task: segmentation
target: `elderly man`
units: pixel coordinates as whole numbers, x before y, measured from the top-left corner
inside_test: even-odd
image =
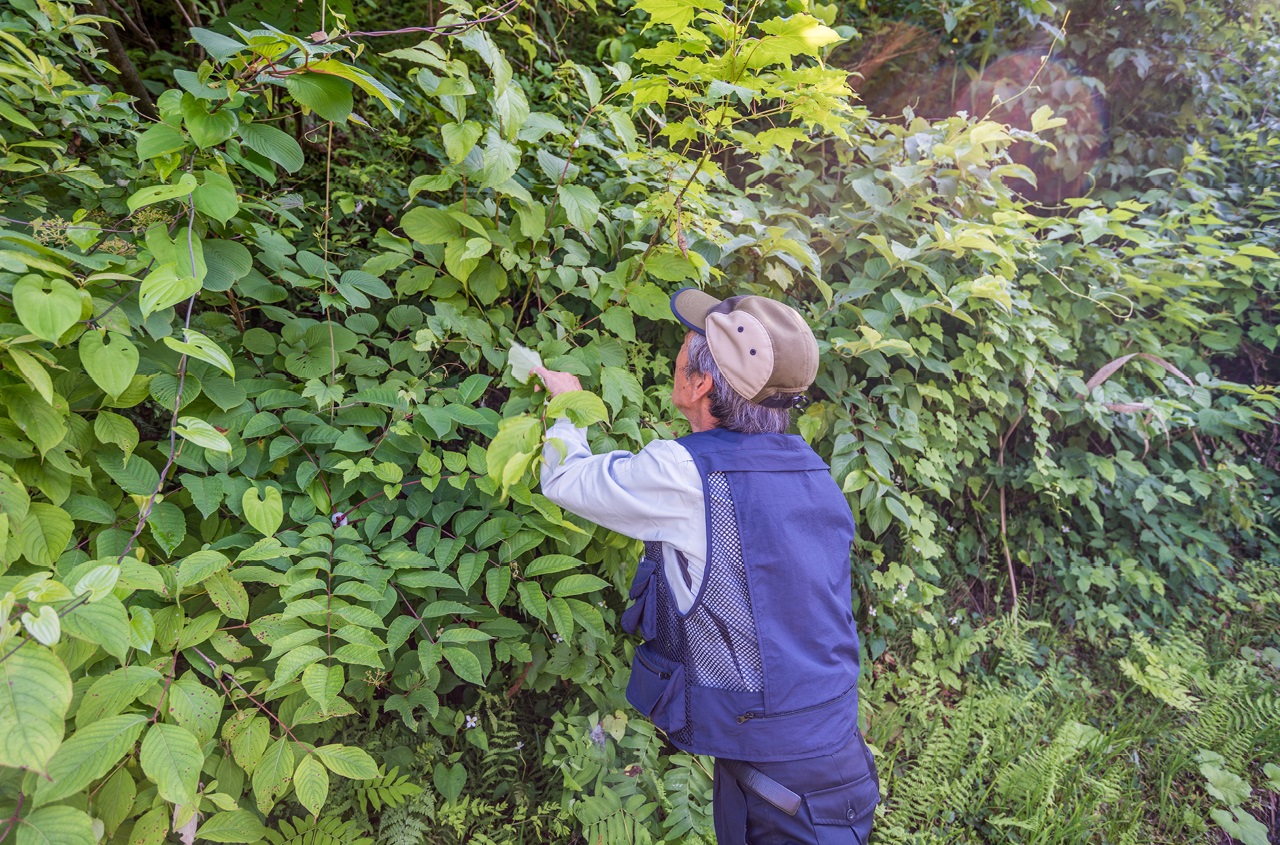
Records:
[[[674,441],[654,441],[637,453],[591,454],[584,431],[561,419],[549,431],[568,451],[547,445],[542,476],[543,494],[567,510],[646,544],[622,626],[645,639],[636,651],[626,697],[682,750],[715,756],[714,817],[719,845],[794,843],[864,845],[879,796],[875,766],[857,727],[858,640],[851,610],[850,546],[856,531],[850,508],[821,458],[798,436],[785,434],[794,408],[817,373],[817,341],[798,311],[758,295],[720,300],[691,287],[672,296],[672,311],[689,330],[676,360],[671,402],[688,420],[693,433]],[[537,369],[550,395],[581,388],[575,376]]]

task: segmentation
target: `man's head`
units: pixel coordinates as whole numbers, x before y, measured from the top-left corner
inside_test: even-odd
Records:
[[[672,296],[672,311],[690,330],[678,356],[672,402],[688,418],[695,431],[716,426],[746,433],[783,433],[789,424],[789,409],[800,404],[817,371],[817,342],[801,315],[784,304],[763,297],[739,296],[720,301],[694,288],[684,288]]]

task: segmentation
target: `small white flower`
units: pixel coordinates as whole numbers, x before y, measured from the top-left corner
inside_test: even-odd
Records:
[[[951,626],[956,626],[960,621],[958,616],[953,616],[948,619]]]
[[[1072,531],[1071,530],[1069,526],[1062,526],[1061,530],[1063,534],[1068,534]]]
[[[869,607],[868,612],[871,617],[875,617],[877,615],[877,611],[875,607]]]
[[[954,533],[955,530],[953,526],[947,524],[946,529],[949,533]]]
[[[465,718],[465,729],[472,729],[478,727],[478,717],[471,715],[467,715]]]
[[[557,633],[553,633],[552,638],[555,642],[559,643],[563,643],[564,641],[563,637]]]
[[[892,599],[892,603],[896,604],[900,599],[901,598],[901,594],[895,594]]]
[[[514,750],[520,751],[519,750],[523,749],[524,745],[523,741],[520,741],[515,744],[513,751]]]

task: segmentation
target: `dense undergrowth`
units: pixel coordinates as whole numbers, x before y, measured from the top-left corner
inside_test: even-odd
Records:
[[[666,394],[680,331],[665,303],[680,284],[788,298],[814,324],[824,352],[814,398],[795,426],[831,464],[860,521],[852,601],[867,650],[860,717],[883,771],[877,842],[1268,842],[1280,789],[1277,309],[1277,118],[1266,105],[1280,78],[1280,38],[1273,13],[1226,3],[1094,10],[1083,28],[1050,2],[933,7],[644,1],[628,6],[369,7],[262,4],[111,7],[14,0],[0,10],[0,618],[0,841],[33,842],[710,842],[710,761],[677,753],[623,702],[630,643],[616,626],[637,545],[566,514],[536,492],[536,462],[546,421],[560,415],[590,424],[593,449],[633,448],[683,431]],[[852,91],[905,61],[884,45],[901,22],[945,32],[927,73],[972,77],[970,89],[888,118]],[[549,403],[506,367],[514,341],[580,377],[589,390]]]

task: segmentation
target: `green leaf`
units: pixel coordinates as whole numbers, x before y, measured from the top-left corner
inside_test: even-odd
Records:
[[[96,780],[106,775],[134,746],[149,718],[142,714],[129,714],[109,717],[82,727],[62,744],[49,762],[47,773],[48,779],[39,781],[34,796],[34,805],[39,806],[65,798],[83,789]]]
[[[230,455],[233,451],[230,443],[224,435],[207,422],[191,416],[181,416],[173,430],[182,437],[201,447]]]
[[[214,574],[227,568],[230,564],[230,559],[220,552],[212,550],[201,550],[185,557],[178,563],[176,577],[176,588],[180,593],[185,587],[198,584]]]
[[[542,575],[551,574],[580,567],[584,565],[581,561],[567,555],[559,554],[542,555],[523,568],[524,577],[536,577]]]
[[[608,419],[608,412],[602,400],[594,394],[584,390],[576,390],[558,394],[546,407],[546,416],[553,419],[564,417],[569,418],[576,427],[585,427]]]
[[[167,124],[159,123],[146,130],[139,135],[137,143],[137,153],[140,161],[144,161],[181,150],[186,146],[186,140],[179,130]]]
[[[319,664],[314,664],[307,667],[303,674],[302,684],[307,693],[324,711],[328,711],[341,692],[345,681],[343,667],[338,665],[330,666]]]
[[[139,433],[132,421],[118,414],[104,410],[99,412],[94,420],[94,429],[95,435],[102,444],[117,445],[124,453],[127,460],[139,443]]]
[[[573,629],[572,612],[566,600],[559,597],[554,597],[548,600],[548,611],[556,632],[566,641],[571,640]]]
[[[722,3],[712,0],[638,0],[635,7],[647,13],[651,19],[644,26],[645,31],[654,25],[663,24],[672,26],[677,35],[688,29],[696,14],[701,10],[709,10],[720,11],[724,8]]]
[[[72,589],[72,593],[77,596],[89,593],[89,603],[98,602],[109,595],[118,582],[121,570],[118,564],[108,563],[97,566],[79,578]]]
[[[456,675],[472,684],[483,687],[485,682],[483,669],[479,660],[475,655],[465,648],[454,646],[445,646],[442,653]]]
[[[184,329],[184,341],[179,341],[171,337],[165,337],[164,341],[171,349],[209,363],[227,373],[230,377],[235,378],[235,368],[230,357],[217,343],[200,332],[190,329]]]
[[[574,596],[599,590],[609,586],[608,582],[594,575],[583,573],[566,576],[556,583],[552,590],[553,595],[559,597]]]
[[[789,64],[795,55],[818,57],[822,48],[842,41],[841,35],[808,14],[797,14],[786,18],[776,18],[759,23],[759,29],[767,34],[756,45],[744,48],[749,56],[749,64],[755,69],[779,63]]]
[[[472,121],[466,121],[462,124],[454,123],[448,123],[440,127],[446,152],[450,161],[456,164],[462,162],[477,143],[483,132],[483,128],[479,123]]]
[[[81,730],[99,720],[114,717],[137,699],[146,694],[159,683],[161,676],[157,670],[144,666],[130,666],[117,669],[96,679],[76,709],[76,724]]]
[[[571,224],[584,232],[588,232],[597,221],[599,214],[600,206],[598,198],[590,188],[579,185],[566,185],[559,186],[558,195],[561,203]]]
[[[144,187],[129,196],[127,205],[131,214],[146,206],[191,195],[197,186],[197,181],[191,173],[183,173],[175,184],[163,184]]]
[[[109,654],[123,660],[131,645],[129,621],[123,604],[113,596],[106,596],[97,602],[82,605],[62,616],[62,624],[64,632],[83,641],[99,645]]]
[[[44,366],[32,355],[18,348],[11,346],[7,351],[23,378],[41,397],[47,404],[52,406],[55,401],[52,380]]]
[[[192,194],[197,211],[224,224],[236,216],[240,207],[239,197],[236,188],[227,176],[212,170],[205,170],[202,174],[202,181]]]
[[[532,581],[523,581],[516,586],[521,605],[530,614],[541,621],[545,621],[547,616],[547,609],[546,598],[538,584]]]
[[[159,795],[172,804],[189,805],[196,801],[199,776],[204,760],[198,741],[192,733],[183,727],[157,722],[148,731],[143,740],[139,760],[143,772],[155,782]]]
[[[269,813],[274,804],[289,788],[294,770],[295,756],[292,747],[292,741],[284,735],[269,746],[254,770],[252,780],[252,786],[258,808],[264,814]]]
[[[273,536],[279,528],[283,520],[283,507],[280,492],[277,488],[267,487],[261,498],[255,486],[245,491],[241,502],[245,517],[253,528],[266,536]]]
[[[224,63],[231,57],[237,53],[247,49],[246,45],[229,37],[208,29],[196,27],[190,30],[192,38],[197,43],[217,62]]]
[[[313,756],[307,756],[299,763],[294,775],[294,787],[298,801],[311,812],[313,817],[317,817],[327,798],[329,787],[329,775],[324,766]]]
[[[209,110],[207,101],[198,98],[188,93],[183,95],[181,106],[184,124],[199,148],[203,150],[220,144],[227,140],[236,130],[238,123],[236,112],[232,109]]]
[[[486,451],[486,465],[488,476],[501,485],[504,497],[509,488],[521,479],[538,453],[539,438],[542,423],[535,417],[528,414],[503,420],[499,425],[499,430]]]
[[[50,279],[34,275],[27,275],[18,280],[12,291],[13,305],[22,324],[33,334],[45,341],[56,344],[61,336],[77,322],[81,313],[81,299],[79,291],[66,281],[59,279]]]
[[[92,819],[82,810],[66,806],[42,807],[18,821],[16,845],[95,845],[98,839],[94,832]]]
[[[315,112],[327,121],[344,122],[351,115],[353,108],[353,100],[350,82],[328,74],[306,72],[291,74],[286,79],[286,85],[290,93],[299,104]]]
[[[226,843],[257,843],[269,840],[270,831],[249,811],[242,809],[236,809],[228,812],[216,813],[207,819],[196,832],[196,841]]]
[[[290,174],[298,172],[305,163],[305,157],[299,143],[289,134],[268,124],[260,123],[241,124],[239,132],[245,146],[257,152],[280,166]]]
[[[402,219],[401,225],[408,237],[418,244],[431,245],[447,243],[460,237],[461,229],[459,222],[443,209],[419,206],[406,213]]]
[[[130,816],[137,793],[136,784],[132,776],[126,767],[121,767],[99,787],[92,801],[92,808],[96,816],[103,820],[108,838],[112,835],[124,820]]]
[[[229,618],[242,621],[247,619],[249,611],[249,598],[245,587],[225,572],[218,572],[209,578],[205,584],[209,597],[223,614]]]
[[[314,754],[334,773],[351,779],[362,780],[377,778],[379,774],[377,766],[370,755],[361,749],[335,744],[315,748]]]
[[[127,336],[113,332],[91,330],[82,334],[78,348],[80,360],[90,378],[111,397],[118,397],[126,391],[137,371],[139,360],[139,351]]]
[[[75,525],[65,510],[54,505],[42,502],[35,502],[30,505],[26,518],[20,525],[18,533],[22,541],[22,552],[30,562],[39,566],[51,567],[65,549],[72,536]]]
[[[508,356],[508,363],[512,377],[522,384],[527,384],[532,369],[542,367],[543,363],[539,353],[513,341]]]
[[[22,626],[34,640],[45,646],[54,646],[58,641],[61,634],[60,618],[57,613],[51,606],[45,605],[40,608],[36,615],[29,612],[23,612],[20,617]]]
[[[6,644],[8,656],[0,665],[0,765],[44,772],[63,737],[65,716],[71,702],[72,690],[70,677],[65,667],[52,651],[31,642],[21,648],[15,648],[15,644]]]

